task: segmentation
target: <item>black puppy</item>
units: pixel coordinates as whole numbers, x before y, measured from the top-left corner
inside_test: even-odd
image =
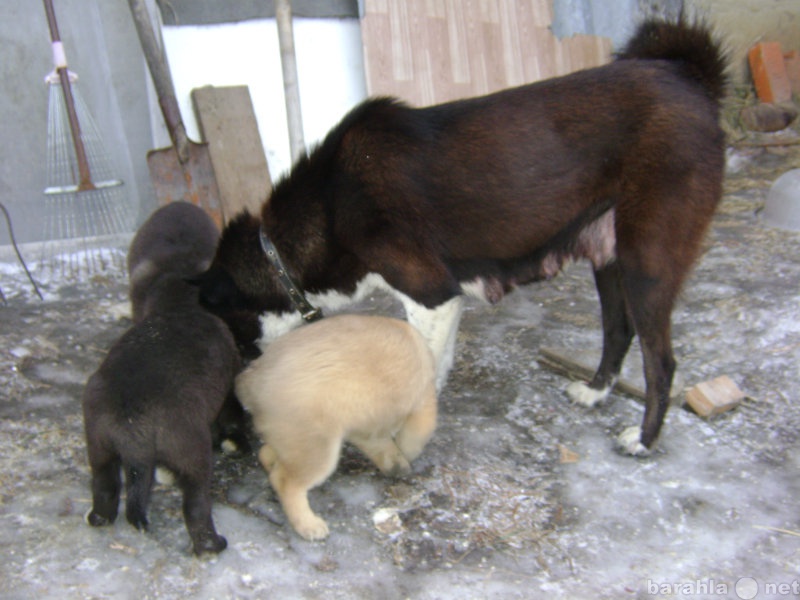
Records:
[[[129,292],[133,321],[137,323],[155,311],[164,309],[176,300],[179,305],[186,301],[197,303],[197,299],[191,289],[173,284],[165,285],[158,282],[167,274],[189,279],[201,273],[208,267],[214,255],[219,236],[219,229],[209,215],[197,205],[183,201],[167,203],[153,212],[137,231],[130,245],[127,260],[130,287]],[[214,425],[214,442],[216,447],[234,448],[241,452],[249,452],[250,446],[247,437],[247,416],[238,401],[232,393],[226,400]],[[252,357],[258,353],[239,348]],[[172,293],[177,294],[174,299],[169,298]],[[247,322],[240,319],[238,323]]]
[[[127,255],[134,326],[113,346],[104,362],[88,382],[83,401],[89,460],[92,471],[93,507],[87,519],[94,526],[108,524],[116,518],[121,490],[120,468],[125,470],[127,482],[127,520],[141,530],[147,527],[146,512],[156,464],[173,470],[184,493],[184,516],[196,553],[222,551],[227,542],[216,534],[211,516],[210,489],[213,439],[231,439],[240,451],[250,449],[244,427],[244,412],[232,392],[232,379],[241,366],[234,340],[224,323],[199,307],[196,287],[185,280],[203,270],[213,257],[220,230],[203,210],[187,202],[175,202],[157,209],[138,230]]]
[[[209,215],[202,208],[187,202],[171,202],[154,211],[138,230],[131,243],[127,258],[127,264],[130,286],[130,297],[134,322],[140,321],[145,315],[148,291],[159,276],[167,272],[186,277],[197,275],[206,269],[213,258],[220,231]]]
[[[173,274],[165,274],[151,283],[147,303],[156,308],[147,314],[116,342],[99,368],[89,379],[83,397],[84,420],[92,482],[93,506],[86,519],[92,526],[101,526],[113,522],[117,516],[121,489],[121,468],[126,478],[126,518],[137,529],[147,529],[147,511],[156,465],[164,466],[175,474],[183,493],[183,513],[195,553],[220,552],[228,545],[225,538],[217,534],[212,519],[210,490],[212,474],[212,425],[231,392],[233,379],[240,368],[240,357],[232,336],[225,323],[198,306],[196,287]]]

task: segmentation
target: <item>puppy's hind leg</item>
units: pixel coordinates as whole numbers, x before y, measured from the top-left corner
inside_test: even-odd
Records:
[[[180,444],[174,447],[174,452],[168,458],[167,466],[177,474],[179,484],[183,493],[183,513],[185,524],[192,541],[194,554],[200,555],[206,552],[219,553],[227,547],[227,539],[217,534],[212,517],[212,504],[211,493],[213,462],[212,437],[209,429],[197,432],[185,432]]]
[[[270,482],[278,497],[291,525],[300,536],[310,541],[325,539],[329,534],[327,523],[313,512],[308,501],[308,491],[326,480],[334,471],[338,462],[341,445],[341,440],[332,438],[327,439],[317,438],[313,443],[297,449],[279,454],[280,458],[272,464],[269,477]]]
[[[593,378],[589,383],[578,381],[571,383],[566,390],[571,399],[578,404],[588,407],[592,407],[606,398],[609,394],[617,379],[634,334],[634,329],[629,317],[622,286],[620,268],[616,261],[604,267],[595,269],[594,274],[602,312],[603,340],[603,349],[601,361]]]
[[[435,391],[431,388],[420,406],[408,416],[403,426],[395,437],[395,442],[407,461],[411,462],[419,456],[435,430],[437,417],[437,402]]]
[[[409,473],[411,469],[408,460],[393,438],[388,435],[384,436],[352,436],[347,439],[370,459],[380,470],[385,476],[401,476]]]
[[[151,460],[125,464],[126,482],[126,517],[129,523],[140,530],[146,530],[148,526],[147,512],[155,471],[155,463]]]
[[[92,473],[92,480],[91,484],[93,501],[92,507],[86,516],[87,523],[95,527],[104,526],[114,522],[118,514],[121,485],[120,469],[122,464],[117,456],[105,456],[102,460],[98,459],[96,453],[92,453],[90,447],[90,462]]]
[[[216,532],[212,516],[211,483],[211,470],[209,466],[208,473],[200,475],[197,479],[189,478],[182,478],[180,483],[183,491],[183,513],[186,526],[193,543],[193,551],[197,556],[206,552],[219,553],[227,547],[227,540]]]

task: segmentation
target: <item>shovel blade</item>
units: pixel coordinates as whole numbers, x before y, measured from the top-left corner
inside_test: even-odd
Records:
[[[163,205],[175,201],[185,201],[193,203],[206,211],[221,229],[224,219],[222,211],[219,192],[207,145],[189,141],[188,146],[188,158],[182,165],[175,147],[152,150],[147,154],[147,161],[151,177],[159,204]]]

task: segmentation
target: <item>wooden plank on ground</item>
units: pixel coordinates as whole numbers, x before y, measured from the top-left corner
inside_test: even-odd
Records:
[[[597,363],[587,360],[578,353],[564,349],[541,347],[538,362],[551,370],[575,379],[586,381],[591,380],[597,367]],[[645,400],[645,388],[643,377],[638,381],[633,377],[626,377],[624,372],[615,385],[615,390],[629,395],[641,401]],[[673,400],[680,396],[683,386],[683,379],[679,373],[675,373],[671,393]]]
[[[223,217],[225,223],[245,209],[258,215],[262,203],[268,198],[271,190],[271,179],[248,87],[244,86],[232,86],[224,87],[206,86],[192,90],[191,95],[203,139],[208,143],[211,159],[221,198]]]

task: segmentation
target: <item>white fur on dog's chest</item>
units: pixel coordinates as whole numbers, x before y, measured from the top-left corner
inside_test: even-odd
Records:
[[[353,294],[349,295],[333,290],[319,294],[308,294],[307,298],[311,304],[320,308],[326,312],[336,312],[363,299],[371,293],[378,291],[388,292],[400,300],[405,310],[408,322],[417,328],[426,340],[433,354],[437,367],[437,388],[442,389],[453,360],[455,340],[463,304],[463,297],[456,297],[432,309],[425,307],[390,286],[380,274],[370,273],[358,283]],[[260,318],[262,336],[257,343],[263,349],[273,340],[303,324],[302,316],[297,311],[284,313],[264,313]]]
[[[358,283],[353,294],[349,295],[333,290],[318,294],[308,293],[307,298],[310,303],[326,312],[336,312],[363,299],[372,292],[381,290],[396,294],[395,290],[388,285],[380,275],[371,273]],[[281,313],[265,313],[260,316],[261,329],[262,335],[258,342],[263,349],[273,340],[300,326],[303,322],[301,315],[296,311]]]

